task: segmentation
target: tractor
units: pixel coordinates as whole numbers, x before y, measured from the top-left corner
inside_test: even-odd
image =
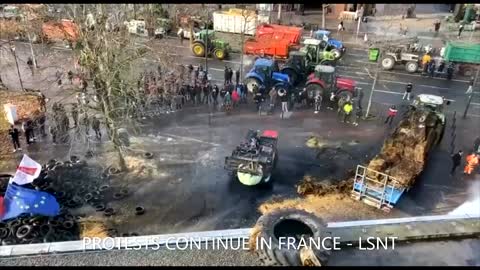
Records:
[[[307,75],[314,71],[315,66],[319,64],[324,65],[336,65],[336,60],[334,55],[331,51],[327,51],[325,47],[322,47],[322,41],[314,39],[306,39],[304,43],[306,45],[298,51],[294,51],[290,52],[289,57],[286,62],[281,68],[281,72],[287,74],[291,80],[292,85],[296,85],[302,80],[307,77]]]
[[[228,43],[224,41],[219,39],[215,39],[215,34],[213,30],[204,29],[199,32],[195,36],[195,40],[192,42],[191,47],[193,54],[198,57],[205,57],[205,51],[208,49],[207,55],[211,55],[213,54],[216,59],[221,60],[225,59],[228,55],[231,49]]]
[[[331,32],[326,30],[318,30],[313,33],[313,38],[319,40],[320,40],[326,43],[326,44],[322,46],[327,47],[327,50],[333,53],[335,57],[335,59],[337,59],[341,58],[344,53],[345,53],[346,49],[341,41],[334,39],[330,37]]]
[[[272,87],[276,87],[277,90],[284,89],[288,92],[291,87],[290,78],[285,74],[279,72],[278,64],[276,61],[264,58],[258,58],[255,62],[253,68],[245,75],[244,83],[246,87],[249,92],[254,93],[257,91],[261,91],[264,95]]]
[[[313,73],[309,75],[305,86],[307,93],[307,98],[309,103],[313,103],[313,99],[318,95],[322,97],[322,99],[327,98],[332,92],[336,95],[338,99],[350,99],[357,95],[358,89],[354,80],[343,78],[336,75],[336,71],[335,67],[323,65],[317,65],[315,68]]]

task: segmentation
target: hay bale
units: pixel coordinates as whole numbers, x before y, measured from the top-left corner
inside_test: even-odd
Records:
[[[396,179],[400,185],[407,187],[413,184],[416,178],[422,171],[425,165],[430,147],[430,141],[434,137],[429,137],[430,129],[434,129],[436,125],[437,116],[433,113],[426,111],[411,111],[407,117],[401,121],[396,129],[389,138],[386,139],[380,153],[371,160],[367,166],[369,169],[385,173]],[[378,180],[382,180],[379,175],[370,172],[367,176]]]
[[[93,237],[106,238],[108,237],[108,234],[106,226],[104,221],[98,218],[90,217],[88,218],[84,218],[80,219],[79,223],[80,227],[80,238],[89,238]]]

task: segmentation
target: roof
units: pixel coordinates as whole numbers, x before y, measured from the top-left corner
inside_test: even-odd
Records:
[[[317,30],[319,31],[315,31],[315,35],[324,35],[328,36],[332,33],[330,31],[326,30]]]
[[[273,61],[269,59],[264,58],[260,58],[256,60],[254,65],[257,66],[271,66],[273,65]]]
[[[331,66],[323,65],[318,65],[315,67],[315,71],[317,72],[324,73],[331,73],[335,72],[335,68]]]
[[[443,97],[435,95],[425,94],[421,94],[417,96],[422,103],[428,103],[437,105],[441,105],[445,102],[444,101]]]
[[[321,42],[320,40],[308,38],[309,39],[305,39],[303,43],[306,45],[313,45],[318,46]]]

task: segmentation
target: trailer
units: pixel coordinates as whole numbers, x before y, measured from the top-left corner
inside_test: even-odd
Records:
[[[461,75],[466,76],[474,76],[475,72],[479,67],[480,61],[480,44],[469,43],[455,42],[448,42],[446,48],[445,46],[444,59],[448,62],[452,62],[458,65],[458,70]]]
[[[230,9],[227,11],[218,11],[213,13],[213,24],[214,30],[220,32],[233,33],[249,35],[254,36],[258,26],[264,23],[268,23],[270,17],[258,14],[255,14],[255,11],[242,9]]]

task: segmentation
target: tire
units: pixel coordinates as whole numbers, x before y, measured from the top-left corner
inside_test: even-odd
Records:
[[[255,85],[256,84],[260,89],[261,83],[258,79],[251,77],[250,77],[245,80],[245,85],[249,93],[254,93],[253,90],[253,85]]]
[[[333,54],[336,60],[341,58],[342,57],[342,53],[337,49],[332,49],[330,52]]]
[[[256,247],[255,252],[263,264],[267,266],[302,266],[300,255],[300,250],[292,249],[284,247],[280,247],[279,237],[290,237],[297,234],[306,235],[315,239],[324,239],[324,229],[326,226],[321,219],[306,211],[295,209],[284,209],[275,211],[262,216],[258,220],[255,227],[260,229],[257,235],[257,243],[271,243],[270,247]],[[312,249],[315,255],[322,265],[325,265],[331,252],[326,250],[321,245],[320,249]],[[331,243],[325,243],[325,245],[331,246]],[[309,242],[306,238],[305,244]]]
[[[320,94],[323,98],[324,92],[324,88],[320,85],[315,83],[311,83],[306,86],[307,95],[307,99],[312,99],[314,98],[316,93],[320,93]]]
[[[145,152],[147,153],[144,153],[144,158],[148,159],[152,159],[153,157],[153,153],[149,152]]]
[[[385,70],[391,70],[393,69],[395,65],[395,61],[394,57],[390,56],[387,56],[383,58],[381,62],[382,68]]]
[[[138,215],[143,215],[145,212],[145,208],[141,206],[137,206],[135,209],[135,214]]]
[[[410,73],[416,73],[418,69],[419,65],[418,62],[410,61],[406,63],[405,66],[406,71]]]
[[[290,68],[287,68],[281,71],[284,74],[288,75],[291,80],[293,86],[297,85],[299,77],[297,73],[294,69]]]
[[[197,41],[192,44],[192,51],[195,56],[200,57],[204,57],[205,55],[205,47],[203,43]]]
[[[346,90],[340,90],[337,92],[337,96],[338,96],[340,100],[342,97],[346,99],[348,96],[349,100],[352,100],[353,95],[350,91]]]
[[[31,234],[32,230],[32,226],[30,225],[21,225],[17,230],[15,235],[18,239],[22,239]]]
[[[214,55],[216,59],[220,60],[224,60],[226,56],[226,54],[225,50],[221,49],[215,49],[214,51]]]

